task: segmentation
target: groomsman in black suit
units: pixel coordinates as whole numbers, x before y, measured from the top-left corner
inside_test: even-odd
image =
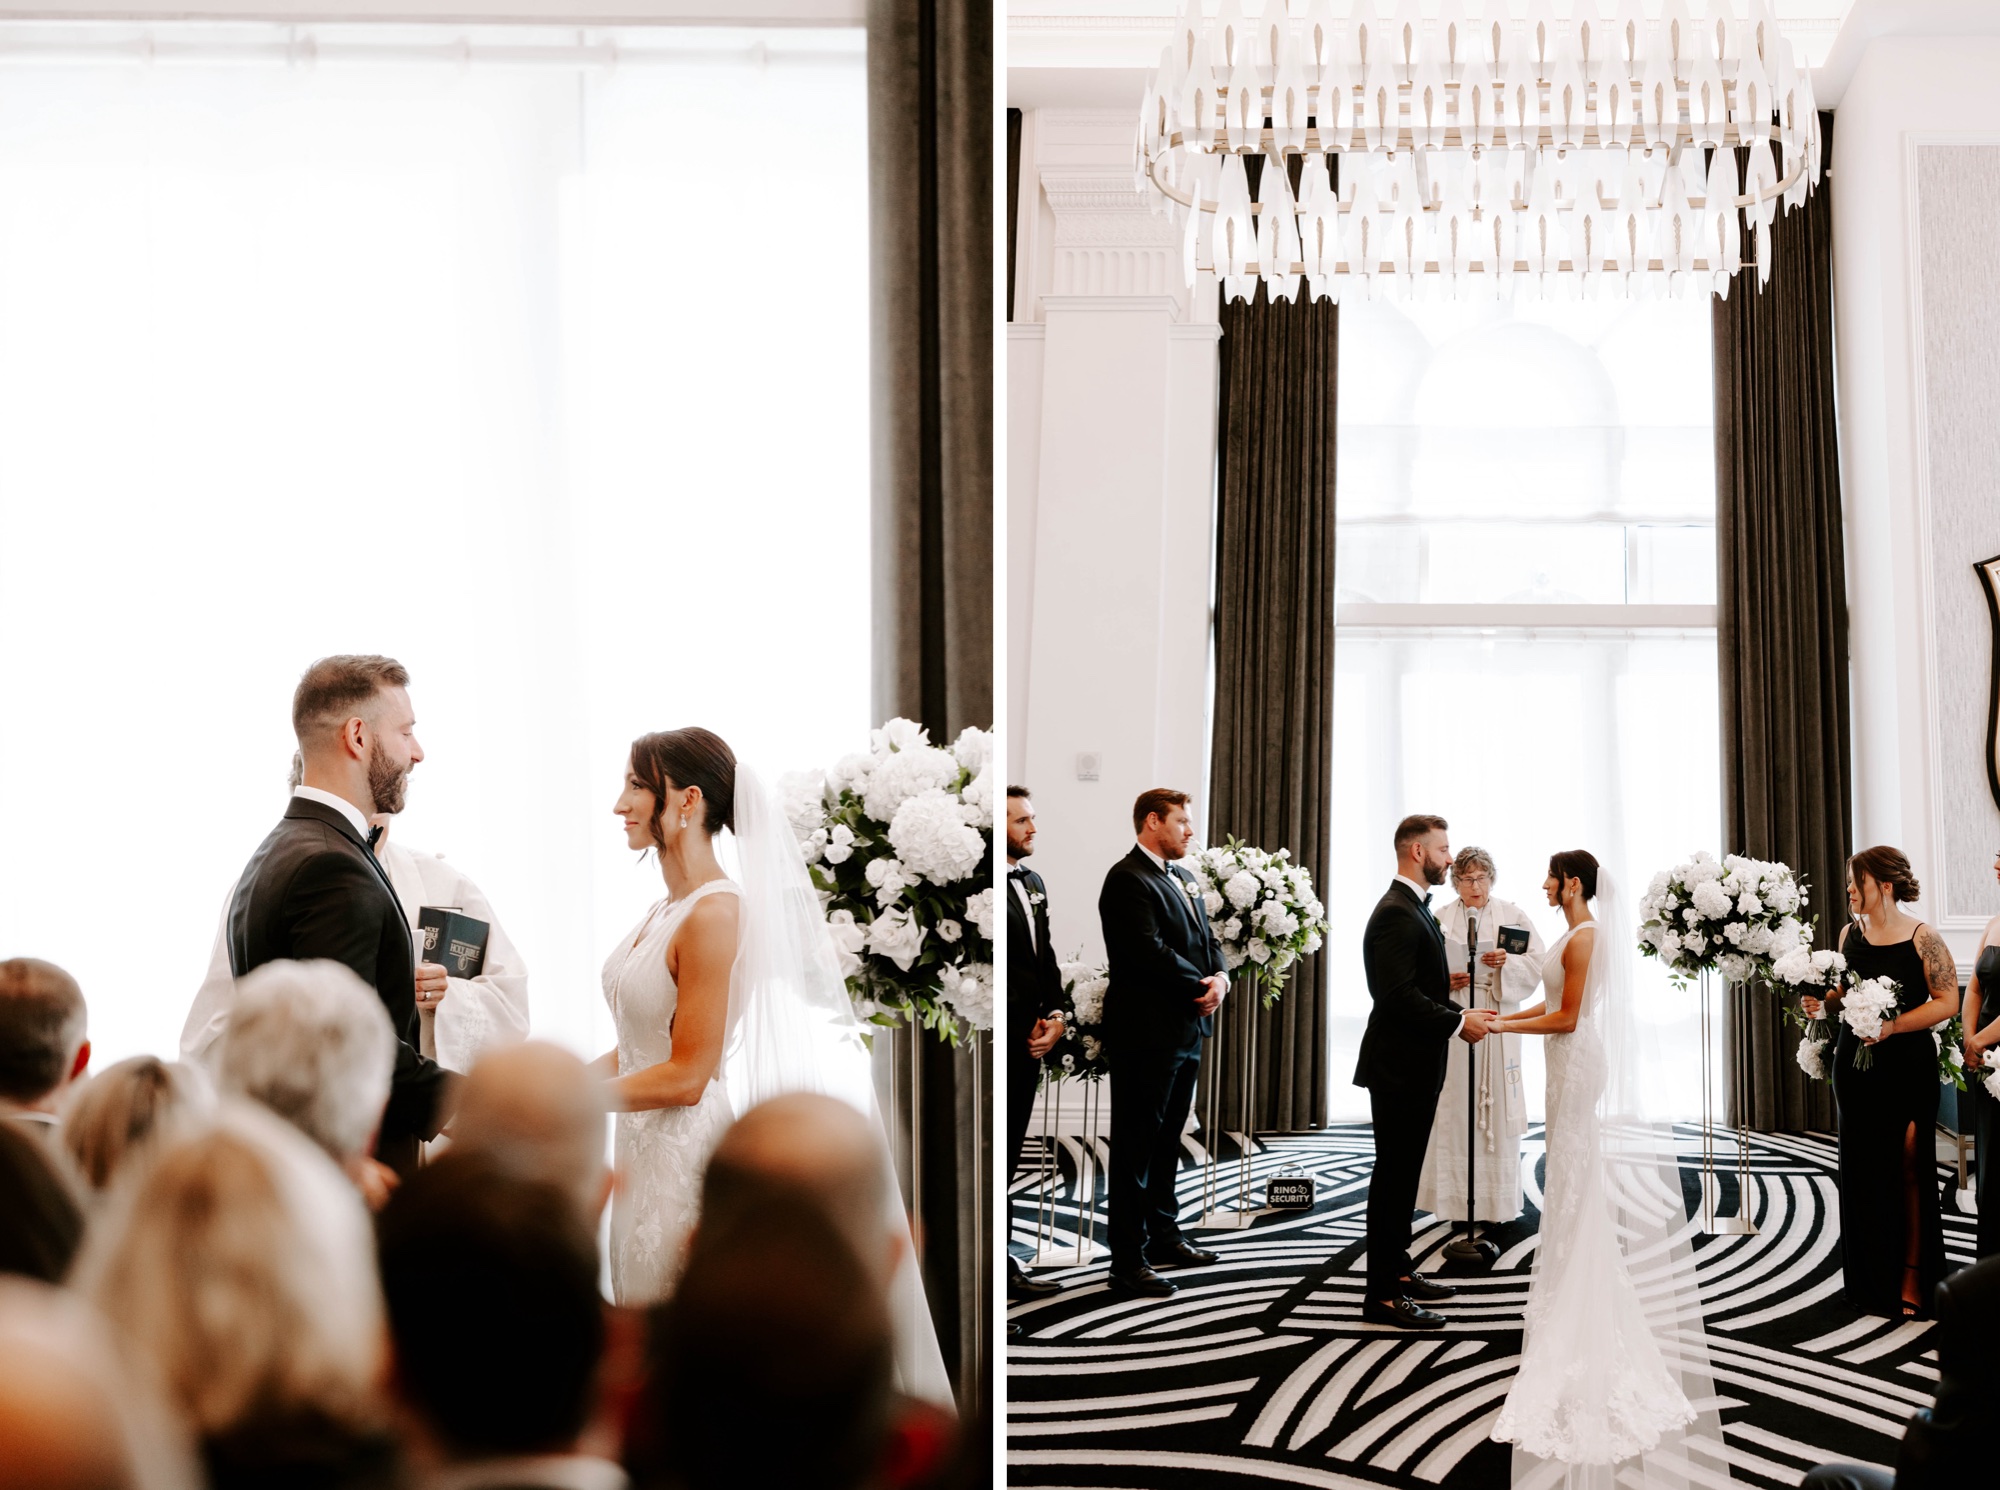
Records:
[[[1009,1144],[1009,1178],[1018,1171],[1044,1059],[1066,1032],[1061,1018],[1054,1016],[1063,996],[1062,973],[1051,940],[1046,888],[1040,876],[1022,863],[1032,852],[1037,831],[1034,808],[1027,787],[1009,785],[1007,793],[1008,924],[1007,1057]],[[1009,1299],[1018,1300],[1046,1297],[1062,1290],[1057,1282],[1031,1280],[1010,1253],[1008,1260]]]
[[[1107,874],[1098,905],[1110,965],[1105,1004],[1106,1052],[1112,1078],[1108,1232],[1112,1256],[1109,1281],[1114,1290],[1151,1297],[1170,1297],[1178,1289],[1156,1269],[1212,1264],[1218,1255],[1191,1245],[1180,1233],[1175,1187],[1183,1132],[1192,1104],[1204,1037],[1212,1033],[1214,1012],[1229,988],[1223,956],[1193,876],[1179,866],[1194,836],[1186,792],[1157,788],[1141,794],[1132,810],[1137,843]]]
[[[1372,1005],[1362,1042],[1354,1084],[1368,1088],[1376,1153],[1369,1189],[1367,1219],[1368,1280],[1361,1314],[1371,1322],[1418,1329],[1441,1329],[1445,1319],[1422,1305],[1452,1296],[1456,1289],[1415,1275],[1409,1251],[1417,1190],[1453,1035],[1476,1044],[1486,1033],[1493,1011],[1461,1011],[1452,1003],[1444,937],[1429,905],[1430,889],[1442,883],[1452,860],[1445,819],[1420,813],[1403,819],[1396,831],[1397,874],[1370,917],[1363,940],[1364,969]]]
[[[449,1072],[421,1054],[413,937],[402,907],[375,852],[369,815],[402,811],[409,772],[424,756],[415,736],[407,672],[397,661],[380,656],[333,656],[308,667],[294,694],[293,723],[304,765],[303,779],[280,822],[252,855],[236,886],[226,920],[231,970],[237,978],[270,961],[328,959],[344,964],[378,992],[398,1038],[391,1092],[377,1140],[376,1158],[403,1174],[415,1168],[420,1141],[436,1137],[447,1117]]]

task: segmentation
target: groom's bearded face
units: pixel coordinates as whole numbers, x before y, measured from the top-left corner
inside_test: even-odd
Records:
[[[407,781],[414,762],[398,763],[390,757],[378,737],[371,744],[368,766],[369,785],[375,813],[399,814],[405,807]]]
[[[1007,813],[1007,840],[1009,857],[1017,860],[1030,857],[1036,832],[1034,811],[1027,798],[1009,797]]]

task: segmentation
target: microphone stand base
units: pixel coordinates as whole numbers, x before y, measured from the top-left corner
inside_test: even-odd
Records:
[[[1455,1270],[1489,1271],[1497,1260],[1499,1253],[1497,1245],[1483,1238],[1473,1239],[1459,1237],[1446,1244],[1441,1253],[1451,1263],[1456,1265]]]

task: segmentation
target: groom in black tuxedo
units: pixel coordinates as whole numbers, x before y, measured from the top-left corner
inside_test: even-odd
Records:
[[[1420,813],[1403,819],[1396,831],[1397,874],[1370,917],[1363,940],[1364,971],[1372,1003],[1354,1081],[1369,1091],[1376,1156],[1369,1187],[1367,1218],[1368,1280],[1361,1313],[1367,1321],[1417,1329],[1441,1329],[1445,1319],[1422,1305],[1452,1296],[1454,1288],[1415,1276],[1409,1251],[1417,1189],[1454,1034],[1474,1044],[1486,1034],[1493,1011],[1460,1011],[1452,1002],[1444,936],[1429,906],[1430,889],[1442,883],[1452,860],[1445,819]]]
[[[1192,1104],[1204,1037],[1213,1031],[1213,1014],[1229,987],[1222,954],[1194,878],[1178,865],[1194,836],[1185,792],[1155,788],[1138,797],[1133,813],[1137,844],[1107,873],[1098,905],[1110,968],[1104,1015],[1111,1093],[1108,1223],[1112,1289],[1150,1297],[1170,1297],[1178,1289],[1156,1269],[1213,1264],[1218,1255],[1187,1243],[1179,1230],[1176,1185],[1182,1135]]]
[[[334,656],[313,663],[295,690],[292,717],[305,772],[283,817],[251,857],[234,890],[226,922],[232,973],[239,978],[271,960],[329,959],[345,964],[379,993],[398,1038],[391,1092],[378,1135],[376,1157],[402,1174],[415,1169],[419,1143],[437,1135],[447,1114],[449,1072],[421,1054],[413,937],[402,908],[376,855],[369,814],[401,812],[409,772],[424,756],[416,740],[405,668],[380,656]]]
[[[1040,876],[1021,862],[1031,855],[1037,832],[1034,808],[1027,788],[1010,785],[1007,790],[1007,856],[1008,964],[1006,1050],[1008,1093],[1008,1180],[1018,1170],[1044,1059],[1066,1033],[1060,1017],[1050,1017],[1063,1000],[1063,978],[1051,937],[1045,885]],[[1058,1283],[1030,1279],[1010,1253],[1008,1260],[1008,1295],[1013,1301],[1045,1297],[1062,1291]]]

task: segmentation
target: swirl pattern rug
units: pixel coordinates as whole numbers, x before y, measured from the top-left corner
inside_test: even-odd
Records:
[[[1062,1295],[1008,1310],[1025,1335],[1008,1341],[1009,1485],[1155,1490],[1265,1483],[1316,1487],[1421,1486],[1500,1490],[1510,1482],[1509,1452],[1487,1439],[1514,1370],[1538,1216],[1541,1131],[1523,1141],[1524,1218],[1488,1233],[1503,1250],[1491,1273],[1461,1279],[1443,1331],[1415,1334],[1361,1322],[1365,1200],[1373,1146],[1367,1124],[1259,1138],[1250,1157],[1250,1197],[1261,1204],[1267,1177],[1295,1167],[1316,1177],[1318,1197],[1312,1212],[1262,1212],[1248,1229],[1190,1233],[1223,1258],[1215,1267],[1172,1274],[1181,1292],[1164,1302],[1111,1295],[1104,1284],[1102,1139],[1089,1166],[1079,1138],[1034,1139],[1010,1191],[1014,1253],[1042,1248],[1034,1276],[1065,1283]],[[1858,1315],[1841,1300],[1834,1141],[1820,1136],[1753,1135],[1748,1165],[1756,1236],[1699,1238],[1697,1254],[1725,1442],[1702,1446],[1722,1483],[1795,1486],[1813,1464],[1836,1459],[1891,1466],[1908,1413],[1929,1402],[1938,1376],[1927,1324]],[[1972,1261],[1973,1221],[1955,1206],[1956,1170],[1939,1167],[1951,1266]],[[1413,1252],[1420,1272],[1439,1271],[1450,1225],[1420,1217]],[[1185,1225],[1202,1212],[1202,1170],[1190,1135],[1178,1184]],[[1737,1213],[1735,1140],[1720,1135],[1718,1213]],[[1680,1129],[1690,1205],[1699,1194],[1699,1131]],[[1238,1154],[1232,1144],[1220,1166],[1225,1202],[1234,1201]]]

